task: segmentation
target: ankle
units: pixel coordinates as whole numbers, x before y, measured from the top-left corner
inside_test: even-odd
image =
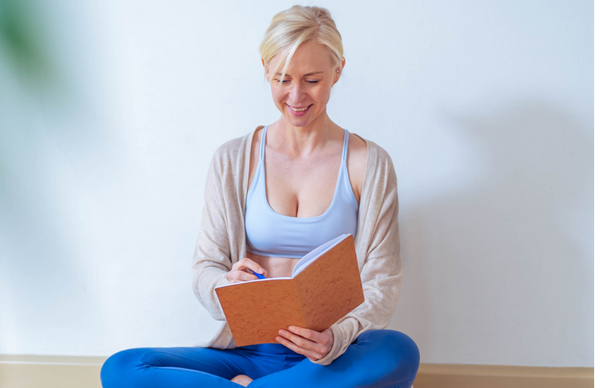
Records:
[[[249,377],[250,376],[242,375],[238,375],[236,376],[229,381],[231,381],[238,384],[243,386],[246,387],[254,380]]]

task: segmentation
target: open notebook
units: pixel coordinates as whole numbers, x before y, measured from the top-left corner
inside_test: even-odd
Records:
[[[296,263],[291,277],[282,277],[252,280],[240,283],[226,284],[215,288],[218,297],[237,346],[243,346],[264,343],[278,343],[275,339],[279,329],[286,329],[292,325],[311,329],[317,331],[323,331],[362,303],[364,297],[352,234],[344,234],[327,242],[311,251]]]

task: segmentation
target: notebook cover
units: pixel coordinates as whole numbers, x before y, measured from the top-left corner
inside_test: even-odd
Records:
[[[264,343],[278,343],[275,339],[279,329],[286,329],[291,325],[309,328],[316,331],[323,331],[358,306],[364,301],[364,297],[352,235],[350,235],[313,262],[294,278],[276,279],[236,283],[232,285],[222,286],[215,289],[237,346],[243,346]]]
[[[285,322],[293,322],[288,325],[304,325],[293,279],[274,279],[267,281],[259,281],[236,283],[234,285],[215,288],[237,346],[243,346],[261,343],[278,343],[275,339],[280,328],[285,327]]]
[[[308,328],[319,332],[326,329],[364,302],[362,283],[358,266],[353,238],[351,234],[311,264],[295,277],[298,297],[304,321]]]

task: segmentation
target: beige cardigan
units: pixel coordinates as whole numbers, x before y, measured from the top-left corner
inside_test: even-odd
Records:
[[[397,182],[392,160],[386,151],[373,142],[366,140],[367,144],[367,164],[360,201],[355,245],[365,298],[363,303],[331,326],[334,337],[333,347],[327,355],[314,363],[328,365],[345,352],[348,347],[363,331],[387,328],[398,301],[402,275],[399,236]],[[213,157],[209,169],[205,190],[205,202],[200,231],[193,259],[193,288],[195,295],[216,321],[222,321],[222,325],[213,338],[197,346],[224,349],[236,348],[235,343],[215,291],[215,286],[228,284],[225,274],[230,271],[233,264],[246,256],[246,241],[244,221],[245,203],[248,181],[252,140],[254,132],[259,128],[242,137],[231,140],[219,147]]]

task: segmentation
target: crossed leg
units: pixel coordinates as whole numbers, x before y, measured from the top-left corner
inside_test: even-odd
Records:
[[[181,347],[177,348],[138,348],[125,350],[112,355],[104,364],[101,371],[101,380],[103,388],[195,388],[204,387],[227,388],[240,388],[240,385],[229,380],[237,375],[248,373],[249,361],[244,355],[238,352],[207,348]]]
[[[241,386],[229,380],[239,375],[246,375],[255,380],[250,383],[249,388],[273,387],[285,386],[287,388],[304,387],[334,387],[409,388],[416,375],[419,364],[419,352],[415,343],[405,334],[391,330],[372,330],[361,334],[354,343],[350,345],[344,354],[326,366],[315,364],[302,355],[276,354],[254,352],[243,347],[234,349],[220,349],[191,347],[169,348],[139,348],[126,350],[116,353],[103,364],[101,375],[103,388],[196,388],[200,387],[237,388]]]
[[[288,388],[322,387],[337,388],[358,387],[381,388],[410,388],[416,376],[420,360],[420,354],[417,346],[412,339],[405,334],[392,330],[372,330],[363,333],[347,348],[346,352],[335,360],[329,365],[325,366],[313,363],[308,359],[303,360],[292,367],[260,378],[252,381],[247,388],[256,388],[284,386]]]

